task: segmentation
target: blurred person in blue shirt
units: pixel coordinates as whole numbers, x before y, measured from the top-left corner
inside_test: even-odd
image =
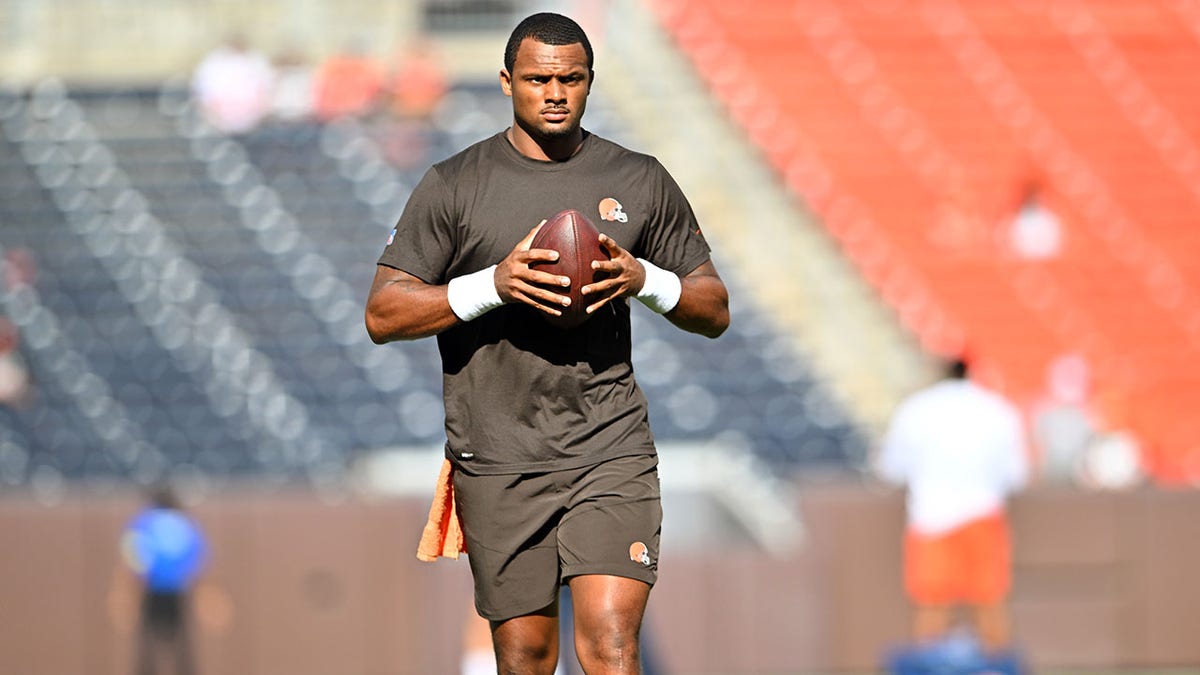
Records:
[[[169,487],[161,486],[152,490],[148,505],[133,517],[122,533],[120,544],[121,561],[110,597],[110,608],[118,625],[128,628],[132,625],[132,602],[140,589],[140,620],[135,671],[136,675],[150,675],[159,671],[157,666],[164,656],[172,665],[171,671],[177,675],[191,675],[196,672],[188,632],[189,597],[194,591],[203,624],[221,626],[228,622],[229,604],[222,591],[204,580],[203,574],[209,559],[209,547],[202,529],[181,507],[173,491]]]

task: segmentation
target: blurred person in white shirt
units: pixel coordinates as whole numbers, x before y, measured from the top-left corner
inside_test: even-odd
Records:
[[[975,633],[985,648],[996,651],[1006,649],[1011,641],[1007,599],[1011,586],[1012,544],[1006,509],[1007,497],[1026,483],[1028,476],[1025,433],[1020,413],[1008,400],[970,380],[968,364],[960,358],[949,363],[945,378],[908,396],[894,412],[876,466],[883,479],[907,488],[907,524],[905,540],[905,588],[914,606],[913,637],[922,643],[946,637],[951,632],[954,609],[961,605],[969,607]]]
[[[268,59],[257,51],[250,49],[243,36],[235,35],[229,38],[225,44],[210,52],[197,67],[192,80],[193,95],[199,103],[206,120],[215,127],[227,133],[244,133],[253,129],[271,109],[274,86],[274,71]]]
[[[288,47],[278,53],[273,61],[274,77],[270,111],[273,118],[284,123],[303,123],[311,119],[314,112],[314,88],[315,84],[314,69],[302,50],[296,47]]]

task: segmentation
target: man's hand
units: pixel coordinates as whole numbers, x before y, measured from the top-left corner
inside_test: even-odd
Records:
[[[596,293],[596,301],[587,307],[587,313],[592,313],[612,300],[618,298],[635,296],[642,288],[645,282],[645,270],[640,262],[608,236],[601,233],[600,242],[610,256],[610,261],[592,261],[592,269],[607,274],[604,279],[585,286],[580,290],[585,296]]]
[[[496,268],[494,277],[496,290],[501,299],[506,303],[520,302],[534,307],[549,314],[560,316],[562,312],[556,308],[570,305],[570,298],[553,292],[549,287],[569,287],[570,281],[569,277],[551,274],[531,268],[530,263],[557,261],[559,252],[548,249],[531,249],[530,245],[535,235],[546,221],[544,219],[526,235]]]

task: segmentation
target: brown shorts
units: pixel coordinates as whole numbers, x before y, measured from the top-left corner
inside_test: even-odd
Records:
[[[454,475],[455,497],[463,525],[475,589],[476,609],[482,617],[496,621],[532,613],[556,601],[560,585],[573,576],[599,574],[626,577],[655,584],[662,514],[656,455],[624,456],[584,468],[534,474],[472,475],[457,470]]]

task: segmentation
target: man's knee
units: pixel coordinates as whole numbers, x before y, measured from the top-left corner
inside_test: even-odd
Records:
[[[553,673],[557,662],[558,646],[557,618],[551,607],[541,613],[492,623],[492,636],[499,673]]]
[[[640,646],[636,628],[609,625],[584,632],[576,630],[575,643],[577,655],[586,672],[638,673],[640,661]]]
[[[557,665],[557,645],[547,641],[539,642],[524,641],[496,645],[496,660],[498,673],[535,673],[548,675],[554,672]]]

